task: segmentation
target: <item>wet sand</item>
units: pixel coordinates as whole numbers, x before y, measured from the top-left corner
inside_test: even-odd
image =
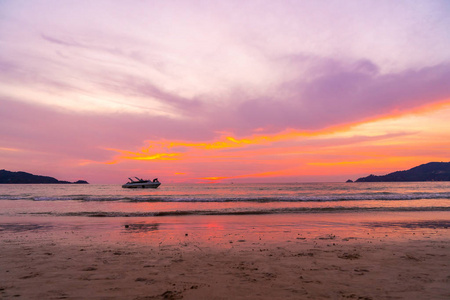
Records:
[[[356,220],[357,226],[348,227],[340,221],[352,216],[343,214],[314,216],[307,227],[290,226],[298,221],[299,216],[287,215],[283,216],[193,217],[182,217],[171,219],[104,219],[88,219],[69,223],[62,219],[55,222],[42,219],[1,220],[0,229],[0,298],[5,299],[244,299],[450,299],[450,222],[441,214],[425,213],[419,218],[401,218],[391,217],[375,222],[373,218]],[[243,218],[247,220],[240,225],[235,223]],[[281,223],[287,226],[276,226]]]

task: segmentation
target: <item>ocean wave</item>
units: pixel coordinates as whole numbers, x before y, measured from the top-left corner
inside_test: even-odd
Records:
[[[154,217],[177,216],[208,215],[257,215],[280,214],[295,214],[318,213],[371,212],[412,212],[435,211],[450,211],[450,207],[439,207],[434,207],[333,207],[311,208],[284,208],[262,209],[229,209],[207,210],[184,210],[164,211],[142,212],[96,211],[88,211],[66,212],[62,213],[58,212],[49,212],[29,213],[27,214],[32,214],[61,216],[74,217],[93,217],[97,218],[114,217]]]
[[[216,197],[194,196],[196,197],[184,196],[174,196],[146,197],[142,196],[136,197],[94,197],[90,196],[78,197],[36,197],[31,200],[38,201],[62,201],[66,200],[85,201],[110,201],[133,202],[258,202],[262,203],[269,202],[325,202],[350,201],[373,200],[384,200],[388,201],[403,200],[439,199],[450,199],[450,193],[411,193],[407,194],[391,193],[384,193],[344,194],[346,195],[313,195],[291,196],[272,196],[264,197],[258,196]]]
[[[450,199],[450,192],[446,192],[424,193],[420,192],[404,193],[380,192],[373,193],[333,194],[309,195],[274,195],[270,196],[249,195],[229,196],[199,195],[192,196],[186,195],[168,195],[134,196],[110,195],[106,196],[102,195],[74,195],[52,196],[8,195],[0,195],[0,200],[21,200],[44,201],[74,201],[97,202],[194,202],[255,202],[259,203],[278,202],[324,202],[355,201],[378,200],[385,201],[408,200],[437,199]]]

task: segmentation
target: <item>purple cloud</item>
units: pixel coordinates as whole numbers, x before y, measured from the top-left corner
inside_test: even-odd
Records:
[[[283,85],[292,96],[288,98],[281,98],[276,95],[270,95],[265,98],[247,100],[237,107],[228,109],[238,115],[234,128],[242,134],[248,134],[252,129],[261,127],[266,128],[271,132],[280,131],[287,128],[315,130],[339,124],[356,122],[390,113],[394,111],[407,111],[423,105],[445,100],[450,98],[450,64],[445,64],[423,68],[419,70],[410,70],[392,74],[378,74],[376,66],[368,61],[356,63],[351,69],[343,68],[322,74],[309,82],[304,82],[300,79],[295,84]],[[227,123],[222,118],[222,122]]]
[[[123,75],[115,76],[110,76],[106,74],[102,78],[99,84],[102,88],[109,92],[127,97],[137,97],[143,101],[137,105],[147,110],[150,108],[147,100],[152,99],[172,109],[176,112],[191,116],[195,113],[201,112],[203,104],[199,99],[189,99],[167,91],[160,87],[154,84],[150,80],[140,77]]]

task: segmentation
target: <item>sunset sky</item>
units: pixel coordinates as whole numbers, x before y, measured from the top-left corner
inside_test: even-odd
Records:
[[[372,174],[384,174],[432,161],[450,161],[450,1],[419,1],[190,1],[36,1],[2,0],[0,4],[0,169],[52,176],[62,180],[85,179],[92,183],[123,183],[131,176],[150,178],[158,177],[163,183],[192,182],[290,182],[342,181]]]

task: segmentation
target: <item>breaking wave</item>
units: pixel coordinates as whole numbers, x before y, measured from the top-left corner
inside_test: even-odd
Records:
[[[110,212],[96,211],[84,211],[59,213],[55,212],[50,212],[28,213],[31,214],[80,217],[94,217],[99,218],[110,217],[154,217],[177,216],[204,215],[257,215],[280,214],[291,214],[322,213],[365,212],[397,212],[442,211],[450,211],[450,207],[444,207],[343,207],[307,208],[284,208],[262,209],[229,209],[207,210],[182,210],[164,211],[142,212],[122,212],[114,211]]]
[[[440,199],[450,199],[450,192],[443,192],[439,193],[411,193],[407,194],[391,193],[375,193],[353,194],[331,195],[312,195],[290,196],[275,196],[263,197],[259,196],[255,197],[250,196],[246,197],[241,196],[237,197],[233,197],[185,196],[138,196],[134,197],[112,196],[70,196],[56,197],[52,196],[46,197],[16,197],[0,196],[0,200],[23,200],[46,201],[65,201],[69,200],[78,201],[96,201],[100,202],[105,201],[136,202],[316,202],[339,201],[383,200],[389,201],[402,200]]]

